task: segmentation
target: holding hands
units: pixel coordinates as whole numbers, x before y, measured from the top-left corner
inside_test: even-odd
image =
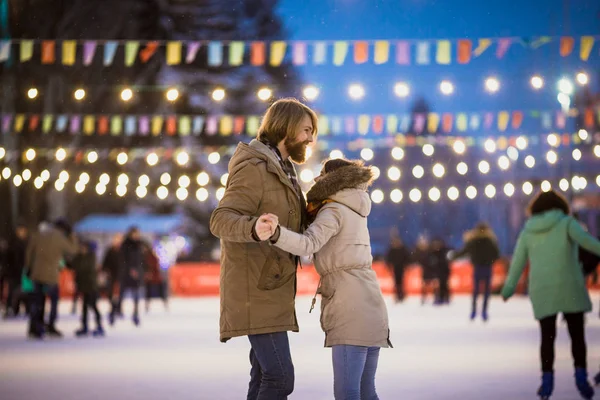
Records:
[[[255,228],[256,234],[261,241],[269,239],[274,234],[279,223],[276,215],[270,213],[261,215],[256,223]]]

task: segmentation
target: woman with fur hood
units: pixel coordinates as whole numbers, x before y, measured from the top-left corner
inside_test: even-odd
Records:
[[[302,235],[274,225],[278,223],[276,215],[268,214],[273,224],[273,234],[271,241],[276,246],[295,255],[304,256],[314,255],[315,267],[321,278],[318,293],[322,295],[321,310],[321,325],[325,335],[325,347],[332,347],[335,399],[378,399],[375,387],[375,379],[380,347],[390,347],[388,317],[385,303],[376,274],[372,268],[372,259],[367,218],[371,209],[371,202],[367,190],[373,179],[373,172],[361,162],[338,159],[327,161],[307,195],[310,226]]]
[[[496,236],[490,227],[485,223],[481,222],[475,226],[475,228],[464,235],[465,244],[463,249],[454,254],[453,259],[457,259],[468,255],[473,265],[473,292],[471,320],[475,319],[477,315],[477,299],[479,295],[480,287],[483,283],[484,291],[483,307],[481,317],[486,322],[488,318],[488,302],[491,288],[492,266],[498,259],[500,255]]]

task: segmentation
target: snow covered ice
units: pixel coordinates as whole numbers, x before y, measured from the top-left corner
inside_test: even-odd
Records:
[[[30,341],[25,339],[26,323],[24,319],[0,321],[0,400],[37,399],[54,400],[107,399],[148,400],[179,399],[244,399],[249,378],[248,343],[247,338],[236,338],[225,344],[218,342],[218,298],[191,299],[171,298],[170,311],[164,311],[161,301],[155,301],[149,314],[142,313],[142,325],[136,328],[130,320],[131,303],[125,303],[125,317],[112,328],[106,323],[107,336],[102,339],[92,338],[78,339],[72,334],[79,326],[79,318],[69,314],[71,302],[61,302],[58,326],[66,336],[61,340]],[[442,399],[478,400],[483,399],[534,399],[540,381],[538,324],[533,318],[528,299],[517,296],[505,305],[497,296],[491,299],[489,322],[469,321],[470,296],[455,296],[450,307],[421,306],[418,297],[410,298],[403,304],[396,304],[388,297],[388,304],[394,349],[382,349],[376,384],[381,399],[433,400]],[[296,370],[296,384],[291,399],[325,400],[333,398],[330,350],[322,347],[324,336],[319,327],[319,313],[308,314],[311,297],[300,297],[296,303],[301,332],[290,335],[292,353]],[[556,382],[553,400],[571,400],[580,398],[575,388],[568,336],[565,323],[559,324],[556,352]],[[597,372],[600,361],[600,322],[597,308],[587,316],[588,359],[590,378]],[[108,303],[101,301],[102,314],[107,315]],[[600,299],[594,294],[593,301],[596,308]],[[90,317],[90,328],[95,325]]]

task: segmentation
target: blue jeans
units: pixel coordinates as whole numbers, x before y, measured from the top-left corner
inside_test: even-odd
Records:
[[[291,356],[288,336],[287,332],[279,332],[275,333],[252,335],[248,336],[251,346],[250,354],[251,372],[251,377],[248,391],[247,400],[285,400],[293,392],[294,386],[294,368]]]
[[[483,283],[484,287],[484,295],[482,315],[487,315],[488,300],[490,295],[490,290],[492,274],[492,266],[478,265],[474,267],[474,284],[473,289],[472,312],[475,315],[477,311],[477,298],[479,295],[480,288],[480,284]]]
[[[334,375],[334,396],[335,400],[379,400],[375,387],[375,376],[377,368],[380,349],[379,347],[367,347],[347,345],[336,345],[332,347],[332,352]]]

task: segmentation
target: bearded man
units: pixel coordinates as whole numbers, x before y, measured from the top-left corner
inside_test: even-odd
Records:
[[[292,161],[300,165],[305,161],[307,146],[317,138],[317,116],[309,107],[294,99],[282,99],[273,103],[265,114],[256,139],[247,144],[240,143],[230,161],[228,169],[229,176],[224,196],[211,216],[210,227],[212,234],[221,239],[220,302],[220,339],[223,343],[233,337],[248,336],[250,343],[251,377],[247,400],[272,400],[287,399],[294,389],[294,372],[287,331],[299,331],[295,310],[297,257],[270,245],[277,239],[265,214],[270,212],[278,216],[280,225],[296,232],[302,232],[306,224],[306,205]]]

